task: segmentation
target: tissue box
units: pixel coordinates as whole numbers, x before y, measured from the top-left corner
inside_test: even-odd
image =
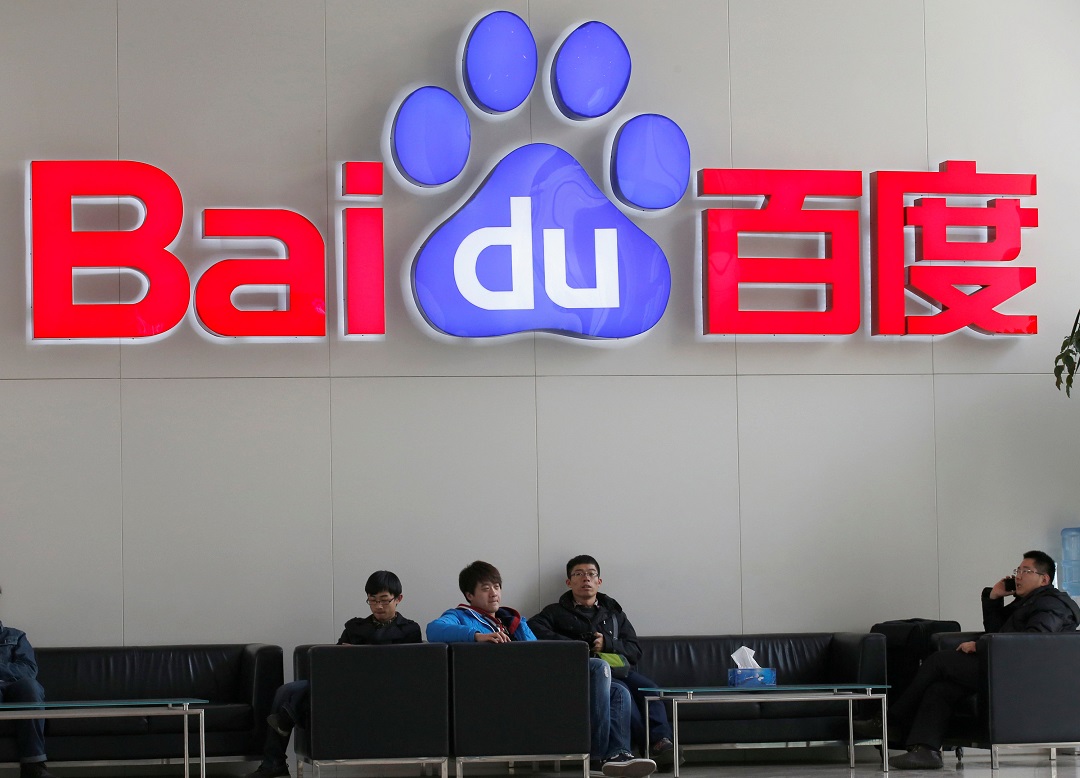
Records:
[[[745,669],[733,668],[728,670],[728,687],[753,687],[776,686],[776,670],[772,668],[751,668]]]

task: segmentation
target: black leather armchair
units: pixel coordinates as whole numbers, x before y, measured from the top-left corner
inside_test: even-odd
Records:
[[[452,738],[458,778],[462,776],[464,763],[474,761],[526,761],[582,759],[585,778],[589,772],[589,710],[588,645],[578,641],[538,641],[504,644],[451,644]]]
[[[950,650],[962,641],[977,639],[979,664],[979,690],[955,710],[944,744],[958,748],[958,758],[962,758],[962,747],[971,747],[991,750],[991,768],[998,769],[1000,748],[1043,746],[1049,748],[1052,761],[1058,747],[1080,747],[1080,654],[1080,632],[1063,633],[948,633],[936,636],[935,647]]]
[[[412,645],[358,646],[298,646],[293,654],[296,678],[310,681],[310,719],[307,727],[298,725],[293,736],[299,775],[304,762],[314,765],[317,775],[323,765],[334,764],[438,763],[445,778],[449,753],[448,656],[445,644],[416,644]]]

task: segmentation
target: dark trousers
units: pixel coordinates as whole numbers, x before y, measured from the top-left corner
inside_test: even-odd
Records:
[[[44,732],[44,719],[32,719],[30,720],[18,720],[14,721],[20,762],[36,762],[45,761]],[[44,700],[44,692],[42,687],[34,678],[23,678],[0,688],[0,702],[40,702]]]
[[[271,707],[271,713],[278,714],[283,710],[294,723],[305,726],[310,716],[310,682],[301,680],[287,683],[277,689]],[[290,738],[282,736],[268,726],[264,749],[264,765],[276,768],[287,764],[286,750]]]
[[[939,751],[954,708],[961,699],[977,691],[979,662],[976,654],[967,654],[953,650],[941,650],[931,655],[921,665],[911,684],[889,710],[890,721],[896,721],[905,734],[905,744],[909,747],[920,744]]]
[[[643,713],[645,692],[641,688],[656,687],[656,683],[642,674],[632,670],[625,678],[613,678],[612,683],[622,685],[628,688],[634,701],[631,707],[631,741],[645,745],[646,733]],[[655,745],[660,739],[673,737],[664,704],[658,701],[653,701],[648,705],[649,735],[649,745]]]

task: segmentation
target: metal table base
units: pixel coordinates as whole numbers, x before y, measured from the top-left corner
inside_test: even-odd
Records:
[[[888,773],[887,729],[888,725],[887,712],[886,687],[877,685],[861,686],[841,684],[835,687],[823,686],[817,689],[801,687],[771,687],[771,691],[761,688],[736,690],[730,687],[692,688],[677,687],[665,688],[644,688],[644,721],[648,721],[648,704],[652,701],[669,701],[672,705],[672,726],[675,755],[673,771],[674,778],[679,778],[679,707],[683,705],[703,703],[788,702],[813,702],[834,701],[847,703],[849,767],[854,768],[855,764],[854,751],[853,702],[879,700],[881,705],[882,731],[882,771]],[[858,742],[874,746],[879,741],[867,740]],[[646,732],[646,748],[651,753],[651,743]]]
[[[73,703],[67,708],[62,702],[42,703],[43,707],[35,707],[30,703],[0,703],[0,720],[20,720],[54,718],[101,718],[183,716],[184,778],[190,778],[189,727],[189,716],[196,716],[198,720],[200,778],[206,778],[205,713],[202,708],[192,709],[189,705],[206,702],[205,700],[168,703],[163,702],[156,705],[120,704],[116,701],[103,700],[96,703],[90,702]]]

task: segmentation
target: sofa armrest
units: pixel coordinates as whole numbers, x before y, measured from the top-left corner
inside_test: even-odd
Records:
[[[264,644],[249,644],[244,647],[240,660],[241,687],[243,691],[243,698],[252,705],[254,720],[254,730],[249,753],[260,753],[267,729],[266,719],[270,712],[274,694],[283,683],[283,654],[281,646]]]
[[[296,646],[294,650],[293,661],[294,680],[310,680],[310,658],[309,649],[321,644],[306,644]]]
[[[835,633],[830,645],[829,656],[829,681],[835,683],[856,683],[883,684],[887,683],[886,666],[886,645],[885,636],[877,633]]]
[[[315,761],[330,760],[442,757],[449,755],[449,670],[446,644],[422,644],[339,646],[315,645],[307,650],[310,673],[310,718],[307,727],[300,726],[294,744],[297,754]]]
[[[503,645],[480,643],[455,643],[450,646],[452,725],[452,748],[456,756],[538,755],[589,753],[589,653],[587,644],[580,641],[517,641]]]
[[[955,650],[958,645],[964,642],[973,641],[981,637],[985,633],[977,631],[964,631],[960,632],[947,632],[937,633],[931,636],[930,645],[932,651],[947,650]]]
[[[980,661],[979,711],[991,743],[1040,743],[1073,742],[1080,740],[1080,707],[1075,703],[1080,697],[1080,673],[1075,672],[1080,663],[1080,632],[1063,633],[992,633],[979,637],[977,651]]]

